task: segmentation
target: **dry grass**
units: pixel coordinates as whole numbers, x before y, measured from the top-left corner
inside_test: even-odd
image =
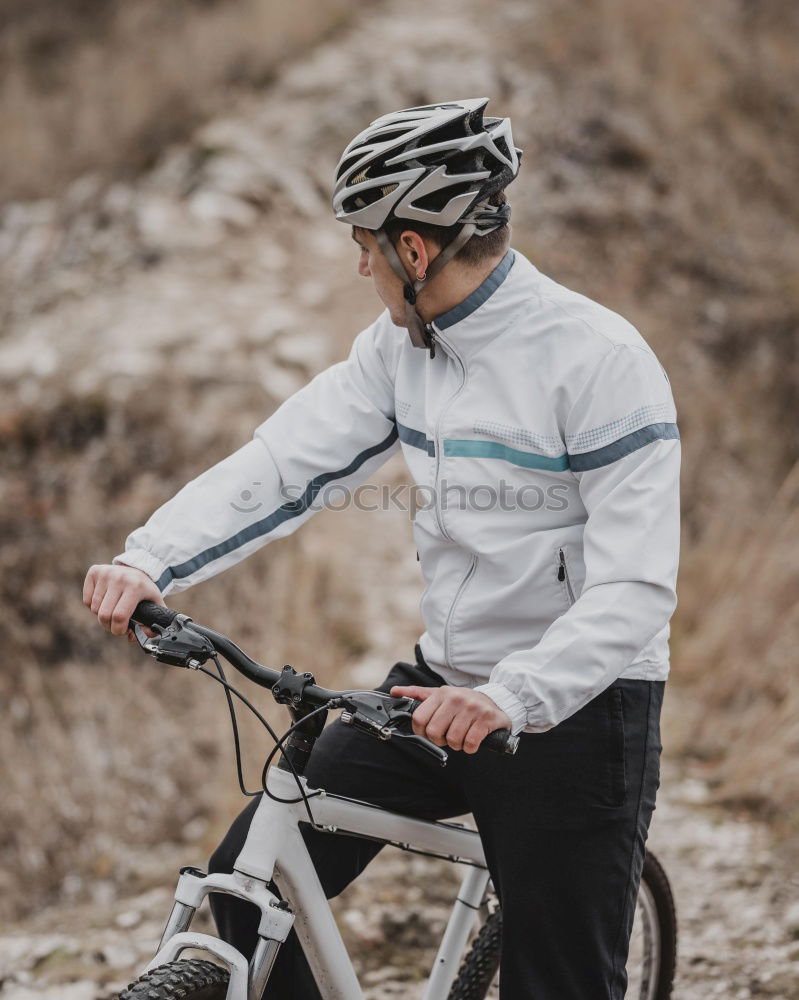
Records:
[[[0,161],[0,200],[51,196],[86,170],[134,172],[153,159],[166,143],[185,137],[207,115],[220,112],[241,87],[263,86],[279,64],[342,23],[354,6],[351,0],[197,0],[176,4],[147,0],[121,2],[93,0],[11,0],[0,15],[0,128],[5,154]]]
[[[552,3],[515,44],[549,79],[551,97],[562,113],[556,124],[544,110],[527,154],[549,177],[549,189],[525,230],[544,269],[616,308],[636,322],[666,363],[675,389],[683,441],[683,556],[672,648],[675,680],[682,688],[684,710],[667,735],[667,745],[707,762],[707,773],[721,797],[783,818],[799,816],[799,690],[796,679],[799,638],[799,496],[796,467],[799,451],[799,209],[794,187],[799,171],[799,110],[798,7],[782,0],[756,4],[725,0],[649,5],[627,0],[604,0],[599,4]]]
[[[690,559],[681,594],[685,609],[680,618],[676,646],[678,676],[693,694],[686,711],[675,722],[674,743],[684,752],[709,762],[719,798],[795,825],[799,800],[799,686],[796,681],[799,634],[799,463],[751,527],[719,522],[705,544]]]
[[[224,434],[192,421],[191,386],[173,390],[168,430],[153,436],[152,427],[164,425],[166,388],[121,399],[64,397],[52,405],[8,410],[0,423],[0,446],[9,460],[0,495],[0,523],[5,661],[17,667],[0,671],[0,701],[7,709],[0,733],[0,785],[4,788],[0,851],[0,920],[35,910],[56,899],[107,898],[165,875],[164,852],[184,842],[200,862],[242,803],[235,786],[232,744],[221,688],[199,675],[161,666],[99,630],[79,600],[87,562],[110,560],[131,524],[139,524],[186,480],[238,445],[235,428]],[[363,649],[357,594],[349,584],[349,567],[314,542],[317,527],[312,524],[299,536],[274,544],[267,559],[257,557],[226,573],[225,588],[204,588],[173,598],[179,608],[231,634],[258,658],[277,667],[288,661],[328,679]],[[268,743],[258,726],[242,719],[250,788],[256,787]],[[238,419],[252,428],[270,406],[261,392],[244,398],[237,392]],[[244,681],[242,687],[280,725],[284,720],[269,697]],[[229,412],[231,400],[222,390],[214,405]]]

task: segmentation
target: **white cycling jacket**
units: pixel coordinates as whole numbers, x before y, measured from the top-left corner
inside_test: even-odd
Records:
[[[330,483],[353,490],[401,447],[423,504],[412,524],[426,586],[420,605],[425,630],[419,642],[427,663],[450,684],[477,687],[509,714],[514,730],[545,731],[571,715],[618,678],[664,679],[668,672],[668,622],[674,609],[679,540],[679,437],[672,394],[664,369],[638,332],[620,316],[547,278],[513,249],[467,300],[435,320],[436,357],[411,345],[406,331],[393,325],[386,311],[355,339],[349,359],[327,369],[280,406],[241,449],[188,484],[127,539],[125,552],[113,560],[143,569],[166,595],[203,581],[300,526],[330,495]]]

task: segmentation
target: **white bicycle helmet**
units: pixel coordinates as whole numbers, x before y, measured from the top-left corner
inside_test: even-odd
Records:
[[[507,223],[511,213],[508,204],[493,205],[487,200],[513,180],[518,174],[521,151],[514,147],[509,118],[483,118],[488,98],[475,98],[401,110],[378,118],[348,144],[337,166],[333,203],[336,219],[374,232],[394,271],[405,284],[406,312],[411,340],[418,346],[428,346],[433,354],[432,330],[424,325],[415,309],[416,297],[426,283],[445,266],[473,235],[482,236]],[[410,282],[396,251],[383,228],[388,221],[405,219],[446,228],[460,226],[460,230],[432,262],[425,279]]]

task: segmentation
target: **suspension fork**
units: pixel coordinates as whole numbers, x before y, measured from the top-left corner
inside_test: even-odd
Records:
[[[275,896],[266,883],[240,874],[215,873],[208,875],[196,868],[184,868],[181,873],[175,895],[175,901],[156,955],[147,967],[147,971],[178,958],[182,950],[193,949],[204,951],[221,959],[230,971],[229,996],[234,1000],[260,1000],[279,950],[292,927],[294,916],[288,904]],[[235,948],[213,936],[194,932],[189,929],[194,914],[204,898],[210,891],[218,891],[249,900],[261,910],[261,917],[258,929],[259,939],[252,959],[249,964]]]

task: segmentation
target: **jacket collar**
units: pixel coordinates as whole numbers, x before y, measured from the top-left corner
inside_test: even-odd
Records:
[[[497,266],[480,285],[460,304],[435,318],[432,323],[437,342],[445,353],[458,355],[463,362],[469,356],[484,348],[507,328],[521,309],[529,307],[530,295],[536,289],[540,274],[523,255],[510,249]]]
[[[465,319],[473,313],[489,299],[505,280],[513,265],[515,257],[514,251],[509,249],[498,265],[470,295],[459,304],[433,319],[433,325],[440,331],[444,331]]]

